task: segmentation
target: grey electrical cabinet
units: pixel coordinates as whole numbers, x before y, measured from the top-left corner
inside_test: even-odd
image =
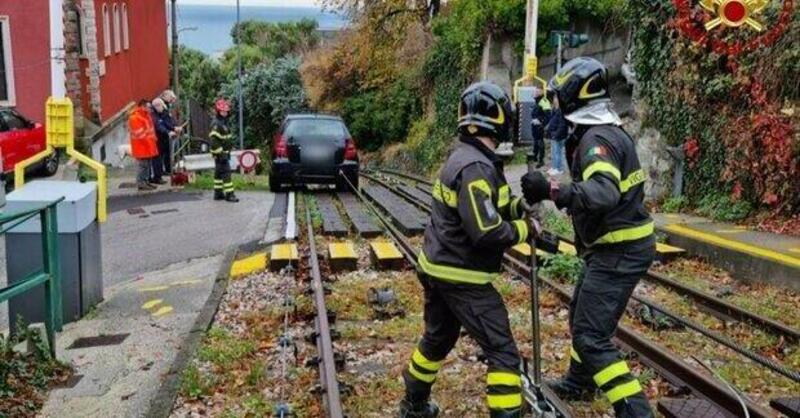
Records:
[[[57,205],[59,258],[61,275],[63,317],[64,323],[75,321],[87,314],[103,297],[101,234],[96,212],[97,196],[97,186],[95,182],[35,181],[7,195],[6,213],[10,213],[29,209],[63,197],[66,199]],[[6,235],[6,252],[8,284],[21,280],[29,274],[42,269],[42,240],[40,220],[38,216],[10,230]],[[11,299],[9,305],[9,327],[14,333],[17,316],[21,317],[26,324],[44,321],[44,289],[42,284],[35,289]]]

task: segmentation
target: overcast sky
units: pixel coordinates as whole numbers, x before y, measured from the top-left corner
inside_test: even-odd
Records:
[[[316,0],[241,0],[241,5],[246,6],[295,6],[299,7],[316,6]],[[216,5],[235,5],[237,0],[178,0],[178,4],[193,4]]]

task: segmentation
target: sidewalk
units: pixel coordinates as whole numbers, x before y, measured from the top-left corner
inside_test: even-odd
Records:
[[[706,258],[712,263],[728,270],[737,278],[748,281],[767,282],[800,291],[800,238],[777,234],[749,230],[745,227],[723,222],[716,222],[693,215],[652,213],[659,231],[667,234],[669,243],[685,249],[691,254]]]
[[[197,317],[201,316],[218,277],[226,278],[232,256],[231,252],[226,256],[214,256],[176,264],[144,275],[139,279],[106,290],[106,301],[100,305],[95,313],[80,321],[66,325],[57,342],[58,359],[73,364],[80,379],[72,388],[53,389],[41,413],[44,417],[144,416],[159,393],[163,380],[169,377],[171,366],[192,333]]]

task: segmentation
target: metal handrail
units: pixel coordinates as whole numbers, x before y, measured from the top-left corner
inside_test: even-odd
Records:
[[[0,236],[22,223],[40,214],[42,241],[43,269],[29,274],[24,278],[7,287],[0,289],[0,303],[5,302],[34,288],[40,284],[44,284],[45,296],[45,323],[49,348],[51,356],[56,357],[55,333],[62,330],[63,321],[62,312],[61,277],[58,243],[57,204],[61,202],[66,198],[61,198],[35,208],[8,214],[0,214],[0,232]],[[11,227],[3,227],[11,222]]]

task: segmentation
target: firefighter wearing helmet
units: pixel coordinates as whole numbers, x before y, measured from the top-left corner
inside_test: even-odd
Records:
[[[591,397],[598,387],[604,392],[613,406],[617,417],[652,417],[653,413],[637,378],[633,376],[622,355],[611,339],[635,286],[651,265],[655,254],[654,224],[643,204],[645,175],[638,160],[634,141],[621,127],[620,119],[611,107],[606,68],[597,60],[589,58],[576,58],[567,63],[550,81],[548,89],[575,133],[568,141],[571,183],[561,184],[549,180],[540,172],[527,173],[521,181],[526,201],[533,203],[548,199],[571,215],[579,254],[586,264],[581,278],[575,288],[570,308],[569,324],[572,338],[570,367],[565,377],[548,384],[561,398],[570,399]]]
[[[214,179],[214,200],[225,200],[229,202],[238,202],[239,200],[234,193],[234,186],[231,178],[230,157],[230,152],[232,148],[233,135],[229,127],[230,104],[227,100],[220,98],[215,103],[215,116],[212,122],[209,137],[211,145],[211,153],[214,159],[215,164]]]
[[[482,349],[488,362],[486,400],[492,417],[520,417],[522,413],[522,387],[520,371],[520,357],[510,329],[508,314],[503,300],[492,284],[493,279],[499,276],[503,254],[511,246],[526,242],[529,233],[520,197],[513,197],[505,178],[502,158],[495,153],[499,144],[509,141],[513,118],[510,99],[502,89],[491,83],[481,82],[468,87],[462,94],[459,109],[458,143],[446,161],[434,186],[431,220],[425,232],[423,249],[418,258],[418,278],[424,290],[424,334],[403,372],[406,394],[400,405],[400,417],[436,417],[440,409],[430,400],[431,389],[445,358],[457,342],[462,327]]]

